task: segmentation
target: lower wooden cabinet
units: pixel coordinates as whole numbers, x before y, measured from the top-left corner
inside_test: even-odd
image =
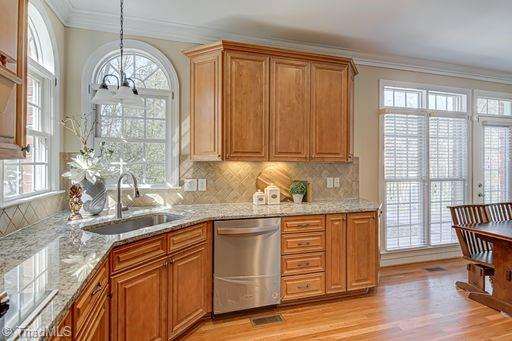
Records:
[[[209,292],[208,287],[208,263],[211,259],[207,258],[208,250],[206,243],[194,248],[180,252],[171,257],[170,265],[168,273],[169,278],[168,282],[170,299],[168,303],[168,314],[169,338],[175,337],[206,315],[208,311]]]
[[[377,216],[376,212],[366,212],[362,213],[353,213],[347,215],[347,275],[347,290],[354,290],[367,288],[376,286],[378,278],[378,268],[379,256],[377,244],[378,236],[378,231]]]
[[[167,259],[161,259],[128,271],[112,277],[111,281],[112,289],[112,340],[166,340],[167,328],[166,322],[167,310]]]
[[[332,293],[343,292],[347,290],[347,247],[346,224],[346,214],[335,214],[331,215],[327,215],[326,220],[326,293]]]
[[[74,339],[77,341],[108,341],[109,339],[110,304],[108,294],[108,290],[104,293],[103,293],[97,305],[85,323],[82,329],[79,331]]]

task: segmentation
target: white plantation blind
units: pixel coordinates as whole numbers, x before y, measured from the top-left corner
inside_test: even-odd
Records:
[[[447,206],[461,204],[466,201],[468,181],[468,144],[467,93],[408,86],[384,85],[381,90],[383,108],[383,134],[384,212],[385,250],[393,250],[452,243],[456,242],[456,236],[452,233],[450,212]]]
[[[468,120],[464,118],[442,117],[430,117],[429,122],[429,164],[430,172],[429,176],[430,186],[430,243],[434,245],[456,242],[456,237],[451,226],[451,216],[447,206],[463,204],[467,185],[468,169],[468,139]]]
[[[386,114],[384,118],[384,164],[385,198],[386,249],[395,249],[425,245],[424,216],[424,181],[426,173],[426,121],[425,116],[401,114]]]
[[[510,126],[497,126],[487,125],[483,127],[483,136],[484,144],[483,148],[484,154],[483,168],[484,176],[484,201],[488,203],[510,201],[511,186],[512,160],[511,154],[512,150],[512,130]]]

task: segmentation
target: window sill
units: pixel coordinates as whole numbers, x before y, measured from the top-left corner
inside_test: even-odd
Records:
[[[0,203],[0,209],[4,209],[13,206],[18,205],[35,200],[60,194],[65,193],[65,191],[63,190],[58,190],[56,191],[51,191],[28,196],[27,197],[17,198]]]
[[[155,185],[140,185],[137,187],[141,190],[170,190],[172,189],[177,190],[181,188],[180,186],[175,186],[168,184],[157,184]],[[134,186],[130,183],[123,183],[121,187],[123,189],[130,189]],[[106,186],[108,191],[109,190],[117,190],[117,186],[118,185],[110,184]]]

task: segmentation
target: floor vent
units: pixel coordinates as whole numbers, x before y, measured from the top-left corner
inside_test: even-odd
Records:
[[[440,266],[436,267],[426,268],[424,269],[429,272],[434,272],[445,271],[446,269],[442,267],[438,267]]]
[[[281,314],[276,314],[276,315],[260,317],[250,318],[250,320],[253,326],[256,327],[269,324],[276,323],[284,322],[284,319]]]

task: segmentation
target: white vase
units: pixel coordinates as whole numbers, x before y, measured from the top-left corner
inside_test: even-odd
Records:
[[[292,194],[294,202],[294,203],[298,204],[302,203],[304,194]]]
[[[89,180],[85,179],[80,182],[80,186],[82,187],[82,195],[83,209],[85,213],[92,215],[97,215],[101,213],[105,206],[107,197],[106,192],[106,188],[105,184],[103,180],[98,178],[95,183],[90,182]]]

